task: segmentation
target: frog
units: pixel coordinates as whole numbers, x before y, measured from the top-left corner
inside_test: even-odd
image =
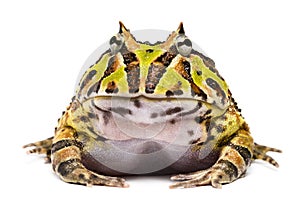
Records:
[[[123,177],[133,175],[169,175],[173,182],[169,188],[188,188],[208,185],[219,188],[244,176],[252,162],[259,159],[279,168],[278,164],[267,152],[281,152],[281,150],[255,143],[251,135],[250,130],[227,84],[216,68],[214,61],[201,51],[193,46],[196,45],[187,37],[182,23],[162,41],[151,43],[147,41],[138,41],[121,21],[119,31],[109,41],[109,46],[92,65],[85,69],[76,87],[75,94],[70,104],[62,114],[52,137],[22,146],[30,153],[43,154],[47,163],[51,163],[54,171],[60,179],[68,183],[80,184],[90,186],[94,185],[118,187],[130,187]]]

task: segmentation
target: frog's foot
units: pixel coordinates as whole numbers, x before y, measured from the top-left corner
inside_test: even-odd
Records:
[[[63,127],[57,130],[55,137],[53,140],[52,151],[52,165],[54,170],[59,177],[64,181],[70,183],[74,183],[81,184],[89,186],[94,185],[100,185],[118,187],[128,187],[128,185],[123,178],[113,177],[106,176],[98,174],[86,168],[83,164],[81,160],[81,155],[83,148],[82,143],[75,138],[76,132],[72,127],[66,126],[68,127]]]
[[[270,156],[266,154],[266,153],[270,151],[272,152],[276,152],[281,153],[282,151],[278,149],[265,146],[254,143],[255,147],[254,145],[253,159],[260,159],[265,161],[271,164],[276,167],[279,167],[279,164]]]
[[[206,185],[211,185],[216,188],[221,188],[223,183],[229,183],[235,179],[237,178],[237,170],[234,164],[233,165],[230,161],[224,160],[219,160],[218,163],[213,166],[213,167],[206,170],[203,170],[187,174],[181,174],[174,176],[171,177],[171,180],[176,181],[180,181],[170,186],[170,188],[188,188]]]
[[[29,154],[37,153],[38,154],[44,154],[46,155],[45,160],[46,163],[50,163],[51,161],[51,149],[52,145],[53,137],[51,137],[44,140],[40,141],[39,141],[32,143],[27,144],[22,147],[25,148],[31,148],[26,152]]]
[[[80,159],[73,158],[62,162],[56,165],[52,165],[55,171],[63,181],[70,183],[82,184],[87,186],[98,185],[117,187],[126,187],[130,186],[126,183],[125,184],[125,179],[117,177],[111,177],[97,174],[85,168],[82,164],[80,160]]]
[[[180,181],[170,186],[170,188],[186,188],[199,186],[206,185],[211,185],[216,188],[221,188],[223,184],[230,183],[244,175],[248,166],[249,166],[251,162],[253,145],[253,140],[249,133],[248,129],[241,128],[229,138],[229,140],[224,139],[221,144],[221,150],[219,158],[213,166],[205,170],[202,170],[187,174],[182,174],[171,177],[171,180]]]

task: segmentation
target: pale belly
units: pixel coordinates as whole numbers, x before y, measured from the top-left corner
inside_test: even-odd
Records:
[[[165,99],[159,100],[148,99],[144,97],[133,98],[135,99],[119,98],[96,99],[89,102],[87,106],[92,113],[98,116],[90,122],[96,135],[92,137],[86,134],[83,141],[85,146],[83,155],[85,165],[97,172],[104,174],[114,175],[131,174],[169,174],[181,172],[188,172],[206,168],[212,165],[216,159],[219,153],[214,153],[209,148],[196,151],[191,150],[193,143],[204,138],[203,131],[196,119],[197,117],[205,115],[208,109],[205,105],[195,100]]]

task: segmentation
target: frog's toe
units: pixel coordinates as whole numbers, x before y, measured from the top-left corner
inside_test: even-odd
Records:
[[[279,167],[279,165],[271,156],[267,155],[267,152],[276,152],[281,153],[282,151],[278,149],[269,147],[262,145],[260,145],[256,143],[253,144],[255,145],[254,148],[253,159],[260,159],[269,163],[276,167]]]
[[[217,173],[219,172],[215,171],[209,169],[209,170],[200,171],[188,174],[182,174],[174,176],[171,177],[171,180],[176,181],[180,181],[170,185],[171,190],[172,189],[177,188],[190,188],[194,187],[207,185],[211,185],[216,188],[221,188],[222,186],[222,180],[223,176],[222,173]]]
[[[28,149],[27,153],[30,154],[36,153],[39,154],[44,154],[46,155],[45,160],[46,163],[50,163],[51,161],[51,157],[50,159],[51,154],[51,150],[53,137],[51,137],[44,140],[40,141],[39,141],[32,143],[27,144],[22,147],[24,148],[28,148]]]
[[[86,184],[88,186],[97,185],[101,185],[113,187],[121,187],[125,188],[130,186],[126,183],[125,179],[117,177],[113,177],[100,175],[96,174],[91,174]]]
[[[125,179],[117,177],[113,177],[102,175],[97,174],[87,169],[80,164],[78,163],[71,163],[62,168],[62,164],[58,170],[59,175],[60,173],[60,178],[64,181],[69,183],[73,183],[82,184],[88,186],[98,185],[102,186],[119,187],[129,187],[129,186],[125,181]]]
[[[201,175],[201,172],[203,173],[202,174],[205,174],[205,171],[201,171],[199,171],[196,173],[180,174],[172,176],[170,179],[173,181],[182,181],[191,180],[196,178],[200,176]]]

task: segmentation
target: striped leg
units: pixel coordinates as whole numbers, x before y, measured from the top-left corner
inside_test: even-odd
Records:
[[[235,133],[233,138],[224,146],[222,147],[219,159],[217,161],[210,169],[202,170],[188,174],[182,174],[171,177],[171,180],[180,181],[170,186],[170,188],[185,188],[211,184],[212,186],[217,188],[221,188],[222,184],[229,183],[243,176],[248,166],[250,165],[251,161],[254,143],[252,138],[249,133],[249,131],[242,128]]]
[[[62,127],[57,131],[53,140],[52,151],[52,163],[54,171],[56,172],[63,181],[71,183],[77,183],[85,185],[101,185],[119,187],[128,187],[124,179],[121,178],[105,176],[97,174],[85,168],[81,161],[81,156],[82,144],[75,139],[76,131],[71,127]]]

